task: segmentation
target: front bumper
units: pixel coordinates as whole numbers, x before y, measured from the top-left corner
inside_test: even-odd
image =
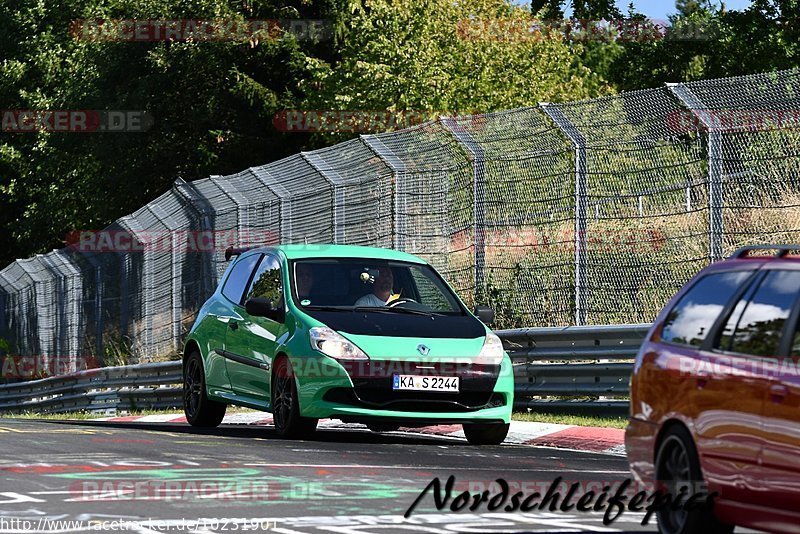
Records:
[[[509,422],[513,405],[514,380],[511,363],[507,356],[501,365],[477,365],[468,360],[447,362],[430,362],[417,360],[374,360],[342,363],[323,356],[318,365],[325,369],[325,378],[299,377],[300,407],[302,416],[317,418],[335,418],[350,421],[382,421],[414,423],[418,421],[431,423],[450,422]],[[410,374],[428,376],[458,376],[460,380],[459,393],[392,390],[392,379],[395,374]]]

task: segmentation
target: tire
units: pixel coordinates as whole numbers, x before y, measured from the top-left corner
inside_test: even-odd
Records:
[[[311,436],[316,429],[318,419],[302,417],[300,413],[297,387],[290,361],[287,357],[282,357],[278,361],[274,371],[272,382],[272,410],[274,423],[277,434],[282,438],[299,438]]]
[[[210,428],[217,427],[223,420],[226,410],[226,404],[212,401],[207,396],[203,362],[199,352],[195,348],[189,355],[185,362],[183,370],[183,383],[184,393],[183,398],[184,412],[187,420],[193,427]]]
[[[687,498],[692,495],[691,487],[703,486],[703,478],[696,447],[688,430],[682,426],[674,426],[667,431],[660,442],[656,458],[656,473],[657,487],[669,492],[674,496],[679,494],[681,487],[688,483],[690,488]],[[671,506],[667,506],[656,512],[658,528],[660,532],[666,534],[731,534],[734,527],[718,520],[712,509],[697,507],[687,511],[680,507],[676,509]]]
[[[469,443],[473,445],[499,445],[504,441],[511,425],[507,423],[463,423],[463,429],[466,437]]]

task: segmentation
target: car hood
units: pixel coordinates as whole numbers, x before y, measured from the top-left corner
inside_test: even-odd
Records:
[[[478,356],[483,346],[485,339],[485,335],[470,339],[457,338],[397,337],[352,334],[344,331],[338,332],[355,344],[373,360],[438,361],[444,362],[472,360]],[[427,347],[427,355],[423,353]]]

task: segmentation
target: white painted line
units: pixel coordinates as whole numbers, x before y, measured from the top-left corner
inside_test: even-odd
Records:
[[[442,467],[423,465],[418,466],[400,465],[389,466],[385,465],[343,464],[312,464],[292,463],[288,464],[280,463],[265,463],[256,462],[240,464],[246,467],[322,468],[331,469],[398,470],[457,471],[497,471],[498,467]],[[535,472],[580,473],[603,474],[629,474],[629,470],[589,470],[585,469],[573,470],[561,468],[557,469],[548,469],[536,467]],[[503,468],[502,472],[530,472],[532,468]]]

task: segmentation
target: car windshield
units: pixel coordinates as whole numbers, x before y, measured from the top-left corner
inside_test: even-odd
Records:
[[[372,311],[386,313],[413,313],[459,315],[464,313],[455,296],[441,278],[430,266],[403,262],[365,259],[310,259],[293,261],[291,272],[292,296],[300,308],[349,311]]]

